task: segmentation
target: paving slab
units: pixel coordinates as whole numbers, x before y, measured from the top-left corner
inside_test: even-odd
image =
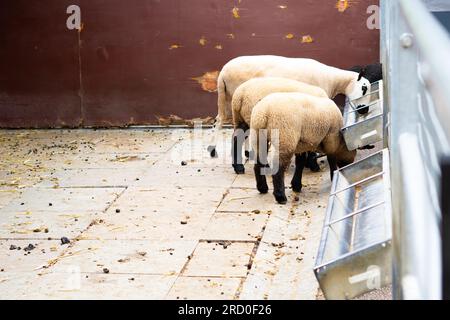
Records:
[[[185,210],[168,212],[164,210],[155,212],[153,210],[149,211],[127,212],[126,210],[122,211],[118,214],[114,213],[109,213],[103,216],[102,221],[89,228],[82,236],[83,239],[114,240],[159,240],[159,241],[179,239],[190,240],[200,240],[204,233],[213,214],[213,211],[191,211],[187,209]]]
[[[40,188],[57,186],[63,188],[68,188],[119,187],[124,187],[132,184],[143,176],[148,171],[144,168],[128,168],[127,170],[119,169],[105,169],[88,169],[58,170],[52,175],[48,177],[38,185]]]
[[[36,211],[29,211],[13,212],[2,212],[0,215],[0,239],[58,239],[65,237],[70,239],[78,237],[93,221],[99,218],[103,214],[99,212],[84,211],[72,212]]]
[[[208,167],[213,168],[220,167],[229,169],[231,174],[233,170],[232,168],[231,147],[231,141],[232,131],[227,129],[219,143],[218,149],[227,151],[225,152],[218,152],[217,157],[212,158],[207,150],[210,143],[210,136],[206,134],[207,130],[201,130],[198,132],[191,132],[170,149],[165,156],[158,161],[158,164],[166,164],[174,166],[181,166],[181,162],[185,162],[185,165],[195,167],[206,168]]]
[[[261,212],[243,213],[219,213],[214,214],[202,236],[202,239],[211,240],[245,241],[256,241],[261,237],[269,215],[266,213]]]
[[[246,175],[236,175],[231,167],[231,130],[225,130],[217,147],[218,158],[210,158],[206,150],[211,138],[211,130],[194,131],[181,129],[158,130],[148,129],[118,130],[0,130],[0,249],[0,298],[81,299],[320,299],[321,294],[312,270],[319,242],[330,186],[327,162],[320,160],[322,172],[314,173],[305,168],[302,193],[296,194],[287,188],[288,204],[278,206],[272,195],[272,181],[268,176],[269,194],[261,195],[257,192],[251,163],[246,163]],[[37,243],[37,248],[25,256],[23,251],[9,251],[10,244],[26,246]],[[70,245],[61,246],[59,239],[63,235],[73,240]],[[293,170],[292,165],[286,176],[286,185],[290,186]],[[379,297],[376,293],[362,298]],[[45,263],[47,268],[34,270]]]
[[[222,243],[216,242],[200,242],[197,247],[193,255],[182,274],[183,276],[224,277],[244,277],[247,275],[248,269],[255,243],[251,242],[241,243],[243,242]]]
[[[197,277],[179,277],[174,284],[169,293],[166,299],[171,300],[233,300],[242,280],[241,278],[219,278]]]
[[[139,181],[135,181],[131,186],[140,187],[158,186],[163,187],[171,186],[176,187],[199,187],[222,188],[231,186],[231,185],[236,178],[227,168],[197,168],[190,166],[175,167],[169,164],[160,164],[156,163],[153,167],[146,171],[142,176]]]
[[[283,205],[278,205],[275,200],[273,195],[271,193],[265,194],[261,194],[255,189],[230,189],[229,191],[216,211],[223,212],[251,212],[256,210],[267,213],[279,207],[283,208]],[[291,194],[289,190],[287,192],[287,196]]]
[[[57,262],[49,271],[54,272],[66,272],[67,268],[78,267],[82,273],[103,273],[107,272],[110,274],[148,274],[171,275],[179,274],[193,252],[197,243],[196,241],[132,241],[110,240],[99,241],[97,240],[79,240],[65,253],[66,257],[59,259]]]
[[[5,189],[9,189],[22,190],[34,186],[38,183],[42,181],[45,176],[49,175],[48,171],[39,170],[35,170],[27,167],[25,168],[11,168],[11,170],[6,170],[0,171],[0,188]]]
[[[33,272],[37,273],[37,269],[46,265],[51,260],[60,255],[66,248],[66,246],[62,246],[60,241],[36,240],[0,240],[0,270],[4,270],[0,274],[0,280],[5,273],[10,273]]]
[[[39,139],[45,139],[59,141],[87,140],[112,137],[119,138],[140,138],[149,137],[162,139],[166,137],[170,137],[175,130],[177,135],[183,137],[183,134],[191,132],[191,130],[181,129],[173,130],[169,129],[147,128],[140,128],[130,129],[126,129],[28,129],[6,130],[0,129],[0,139],[16,141],[19,139],[28,139],[32,140]]]
[[[15,189],[7,188],[9,189],[0,189],[0,209],[4,207],[14,200],[15,199],[21,196],[21,192],[19,190]]]
[[[125,189],[117,188],[32,188],[25,191],[21,197],[13,201],[0,210],[0,216],[2,212],[34,212],[38,211],[63,213],[66,212],[73,213],[75,209],[80,212],[88,211],[95,212],[106,210],[121,193]]]
[[[166,132],[162,134],[147,133],[149,134],[141,137],[123,137],[119,135],[115,137],[103,137],[91,141],[94,145],[94,151],[97,153],[127,153],[131,152],[138,153],[161,152],[166,152],[172,148],[178,141],[178,140],[172,138],[171,132]]]
[[[44,158],[40,158],[35,160],[36,163],[45,168],[58,169],[120,169],[149,168],[165,154],[159,153],[108,153],[106,154],[90,153],[78,155],[51,155]]]
[[[252,266],[250,273],[244,283],[240,298],[245,300],[258,299],[281,299],[308,300],[315,299],[319,288],[313,270],[316,255],[320,239],[328,197],[322,197],[330,189],[329,173],[323,172],[320,183],[310,188],[309,192],[302,193],[299,201],[291,200],[285,209],[277,208],[271,214]]]
[[[163,187],[129,187],[115,202],[111,207],[108,212],[114,212],[119,209],[122,212],[178,212],[183,212],[187,214],[191,214],[197,212],[214,212],[228,190],[226,188],[194,187],[177,187],[166,185]]]
[[[41,299],[52,300],[125,300],[129,299],[134,300],[163,300],[176,280],[176,276],[154,275],[114,274],[82,274],[75,268],[69,270],[65,273],[51,273],[40,276],[33,274],[19,273],[10,273],[0,274],[0,299],[5,300],[14,300],[18,299],[31,300]]]

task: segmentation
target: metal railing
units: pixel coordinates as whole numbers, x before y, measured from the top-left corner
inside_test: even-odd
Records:
[[[385,121],[385,144],[390,148],[393,221],[393,291],[395,299],[441,299],[443,295],[443,268],[441,222],[441,160],[450,153],[450,35],[428,10],[421,0],[381,0],[381,56],[384,72],[386,114]]]

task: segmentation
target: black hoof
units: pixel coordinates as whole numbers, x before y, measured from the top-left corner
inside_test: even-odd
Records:
[[[320,172],[321,170],[321,169],[315,158],[312,162],[311,160],[307,165],[307,169],[308,168],[313,172]]]
[[[215,146],[209,146],[207,149],[210,154],[210,155],[212,158],[216,158],[218,156],[216,151]]]
[[[302,185],[300,184],[301,185],[295,184],[294,183],[290,186],[292,186],[292,190],[297,193],[300,193],[302,189]]]
[[[267,194],[269,189],[268,188],[267,184],[263,185],[257,185],[257,187],[258,191],[262,194]]]
[[[368,113],[369,111],[369,107],[368,107],[364,105],[361,105],[357,107],[357,111],[360,115],[364,115]]]
[[[245,174],[245,169],[244,165],[240,164],[242,165],[233,165],[234,170],[236,174]]]
[[[287,203],[287,199],[285,195],[280,195],[274,194],[275,198],[278,203],[283,205]]]

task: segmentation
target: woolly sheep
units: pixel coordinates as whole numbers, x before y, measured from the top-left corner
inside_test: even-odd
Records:
[[[382,64],[378,63],[368,65],[364,66],[355,66],[350,69],[350,71],[357,72],[364,75],[365,78],[367,79],[372,83],[382,80],[383,80]],[[358,109],[358,113],[361,114],[367,114],[369,111],[369,107],[359,106]]]
[[[233,168],[237,174],[241,174],[245,173],[245,169],[242,163],[242,145],[244,141],[248,136],[246,133],[249,128],[251,118],[251,114],[254,107],[259,101],[271,93],[282,92],[298,92],[308,94],[319,97],[328,98],[327,93],[321,88],[294,80],[285,78],[273,77],[267,77],[263,78],[255,78],[247,81],[238,87],[233,96],[232,103],[232,110],[234,131],[232,139],[232,146]],[[316,155],[312,153],[309,157],[309,167],[313,169],[314,164],[320,169],[315,161]]]
[[[264,98],[254,107],[251,118],[251,140],[252,148],[257,156],[257,160],[254,168],[258,191],[262,193],[268,193],[268,188],[265,176],[261,174],[264,164],[264,157],[258,149],[260,145],[260,140],[266,134],[265,138],[270,144],[272,131],[278,129],[278,143],[271,143],[274,153],[279,162],[279,167],[277,172],[273,174],[274,195],[278,203],[285,204],[287,200],[285,193],[284,175],[286,170],[289,166],[293,155],[296,154],[296,166],[294,176],[291,183],[293,191],[300,192],[302,187],[301,181],[303,168],[306,160],[304,152],[320,150],[328,156],[331,172],[331,178],[336,169],[353,163],[357,151],[349,151],[341,133],[343,118],[339,109],[333,101],[327,98],[320,98],[301,93],[273,93]]]
[[[320,87],[325,90],[329,98],[333,98],[339,94],[344,94],[352,100],[358,99],[370,92],[370,82],[361,74],[328,66],[312,59],[300,58],[290,58],[278,56],[266,55],[261,56],[245,56],[236,58],[227,63],[223,68],[218,77],[218,113],[214,127],[213,134],[214,142],[207,148],[213,158],[216,156],[216,145],[220,136],[220,132],[225,122],[231,121],[231,103],[232,97],[235,91],[242,83],[253,78],[262,77],[280,77],[292,79]]]

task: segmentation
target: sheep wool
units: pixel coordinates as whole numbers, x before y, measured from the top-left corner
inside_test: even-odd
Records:
[[[233,95],[232,104],[232,109],[234,132],[232,138],[232,149],[233,165],[234,171],[238,174],[245,174],[245,169],[242,158],[242,146],[247,136],[246,132],[249,127],[251,114],[254,107],[259,101],[271,93],[282,92],[299,92],[309,94],[314,96],[326,98],[327,94],[323,89],[294,80],[285,78],[273,77],[266,77],[262,78],[255,78],[247,81],[240,85]],[[315,158],[315,154],[310,154],[308,158],[307,165],[312,170],[318,171],[320,168]]]
[[[296,92],[308,94],[318,97],[327,98],[327,93],[321,88],[290,79],[277,77],[266,77],[262,78],[255,78],[247,81],[238,87],[233,96],[232,103],[233,126],[236,130],[244,122],[248,126],[250,123],[252,110],[257,103],[265,97],[272,93],[283,92]]]
[[[339,94],[346,94],[352,100],[359,98],[363,96],[362,90],[356,90],[357,83],[364,84],[370,88],[370,84],[368,80],[363,78],[359,79],[359,74],[355,72],[340,69],[323,64],[313,59],[299,58],[291,58],[266,55],[268,56],[245,56],[236,58],[227,63],[223,68],[218,79],[218,89],[219,99],[218,103],[219,113],[223,121],[231,120],[231,100],[234,93],[241,84],[253,78],[262,77],[281,77],[295,80],[322,88],[327,94],[328,98],[333,98]]]
[[[264,177],[261,173],[262,163],[260,163],[260,156],[258,148],[260,140],[259,130],[263,129],[267,130],[266,137],[270,143],[273,130],[278,130],[278,144],[271,144],[274,154],[279,160],[278,172],[273,174],[274,194],[279,203],[286,203],[284,180],[284,174],[289,165],[294,154],[300,155],[306,152],[319,150],[327,154],[332,173],[338,167],[347,165],[353,162],[357,151],[349,151],[340,131],[343,123],[343,119],[340,110],[333,101],[327,98],[320,98],[301,93],[273,93],[264,98],[254,107],[251,117],[251,140],[252,148],[259,157],[255,166],[255,174],[258,190],[263,193],[267,192],[267,184]],[[300,168],[296,168],[296,172],[292,181],[293,189],[301,190],[301,173],[304,164],[300,164]],[[299,165],[296,159],[296,167]]]
[[[208,148],[212,156],[216,155],[215,147],[220,136],[219,130],[223,127],[224,123],[231,121],[232,115],[231,104],[233,95],[238,87],[243,83],[253,78],[266,77],[281,77],[295,80],[322,88],[327,94],[328,98],[333,98],[339,94],[345,94],[350,100],[354,100],[363,97],[366,93],[370,93],[370,82],[359,74],[355,72],[340,69],[325,65],[313,59],[297,58],[290,58],[278,56],[266,55],[264,56],[245,56],[236,58],[227,63],[223,68],[218,77],[218,113],[214,127],[213,142]]]

